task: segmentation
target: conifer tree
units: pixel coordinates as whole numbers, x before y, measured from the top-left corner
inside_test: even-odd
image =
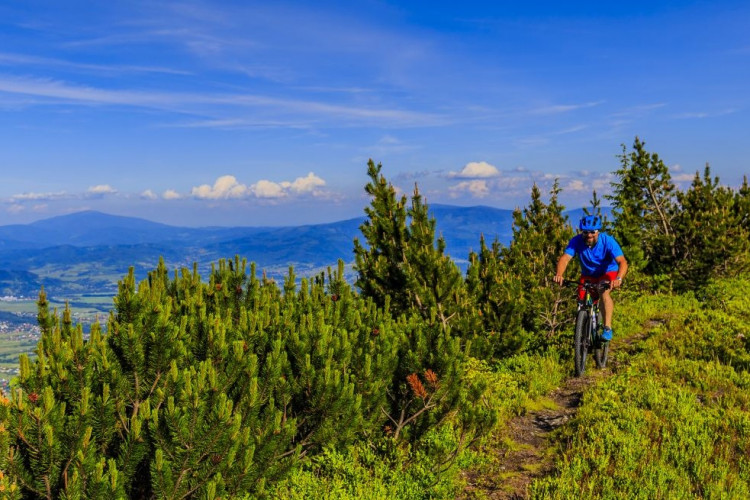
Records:
[[[741,209],[741,193],[734,193],[730,188],[720,185],[718,177],[711,178],[710,166],[706,165],[702,178],[697,171],[690,188],[686,191],[677,193],[680,210],[674,221],[676,262],[673,271],[677,278],[678,286],[689,289],[699,288],[713,278],[737,276],[750,269],[750,234],[747,225],[743,225],[743,216],[747,218],[747,209]]]
[[[366,241],[366,247],[356,238],[354,242],[355,268],[358,274],[356,285],[365,297],[370,297],[381,307],[386,304],[386,297],[390,297],[390,309],[395,317],[415,309],[424,319],[430,319],[434,311],[444,328],[458,314],[463,300],[463,285],[460,271],[445,252],[445,242],[442,237],[435,238],[435,220],[429,216],[427,205],[416,187],[412,196],[410,208],[406,208],[406,197],[397,198],[396,191],[381,173],[382,164],[375,165],[371,159],[368,163],[368,174],[370,181],[364,189],[372,197],[371,206],[365,209],[368,219],[359,227]]]
[[[649,153],[645,148],[645,143],[636,137],[630,154],[623,144],[623,152],[620,156],[621,166],[615,173],[617,180],[612,183],[613,194],[605,197],[611,200],[615,217],[614,235],[621,245],[633,272],[643,268],[649,275],[669,271],[673,265],[675,257],[673,245],[674,238],[673,219],[676,211],[675,202],[675,188],[667,167],[656,153]]]
[[[415,444],[428,431],[458,411],[460,424],[467,435],[491,425],[492,416],[483,410],[480,401],[481,389],[470,390],[464,381],[464,353],[476,331],[462,328],[467,324],[458,320],[468,311],[469,304],[460,270],[446,253],[443,236],[436,238],[435,221],[416,186],[409,207],[405,196],[397,197],[395,189],[381,173],[382,166],[370,160],[367,167],[370,180],[365,189],[372,199],[370,206],[365,209],[368,218],[360,227],[367,246],[354,239],[355,267],[358,274],[356,285],[364,295],[391,313],[403,334],[397,355],[393,381],[388,393],[390,403],[386,411],[389,432],[396,438],[405,437]],[[462,412],[459,403],[467,407]]]
[[[608,219],[607,215],[602,212],[601,199],[597,195],[596,189],[592,193],[592,198],[589,202],[589,206],[582,209],[586,215],[595,215],[599,217],[602,222],[602,232],[609,232],[611,229],[611,224]]]
[[[520,277],[522,286],[517,291],[519,298],[526,305],[521,316],[521,325],[526,332],[534,334],[530,347],[542,347],[548,344],[563,322],[570,317],[571,301],[562,299],[563,290],[551,284],[555,271],[557,260],[564,250],[573,232],[567,217],[563,212],[565,207],[558,202],[558,196],[561,190],[557,179],[550,191],[549,203],[545,204],[541,198],[541,192],[535,183],[532,188],[530,204],[522,210],[517,208],[514,212],[513,237],[511,244],[502,250],[502,262],[509,275]]]
[[[488,247],[482,234],[480,238],[480,248],[479,253],[472,252],[469,256],[469,263],[466,280],[467,291],[472,298],[474,305],[474,314],[467,315],[462,329],[481,333],[475,336],[472,345],[473,351],[479,358],[500,358],[522,350],[527,345],[529,337],[522,323],[525,312],[530,306],[523,291],[524,287],[521,276],[518,275],[504,263],[501,244],[496,240]]]
[[[742,227],[745,231],[750,232],[750,185],[747,176],[743,176],[743,182],[739,189],[735,194],[735,201],[734,205],[735,209],[735,216]]]

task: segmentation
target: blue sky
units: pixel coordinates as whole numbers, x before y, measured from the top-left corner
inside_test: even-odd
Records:
[[[22,223],[87,209],[181,225],[291,225],[331,221],[363,215],[367,158],[383,163],[384,175],[407,194],[417,182],[428,202],[513,208],[526,205],[533,182],[547,191],[556,177],[561,180],[563,202],[571,209],[585,205],[594,189],[606,195],[624,143],[629,148],[636,134],[669,165],[674,179],[684,187],[707,162],[726,185],[737,186],[750,171],[750,6],[746,1],[580,2],[394,2],[113,1],[107,2],[5,0],[0,11],[0,224]]]

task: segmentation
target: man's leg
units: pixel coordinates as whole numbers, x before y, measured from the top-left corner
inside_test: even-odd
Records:
[[[601,305],[603,309],[604,320],[604,324],[605,328],[611,328],[612,325],[613,311],[614,304],[609,289],[601,293]]]

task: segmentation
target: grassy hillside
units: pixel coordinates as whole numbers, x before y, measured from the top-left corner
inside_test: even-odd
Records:
[[[750,336],[750,286],[742,280],[712,284],[701,296],[657,297],[638,301],[643,315],[655,320],[637,354],[624,367],[587,393],[577,418],[558,435],[558,469],[555,475],[534,484],[530,496],[539,498],[750,498],[750,469],[747,457],[750,450],[750,372],[750,355],[748,351]]]

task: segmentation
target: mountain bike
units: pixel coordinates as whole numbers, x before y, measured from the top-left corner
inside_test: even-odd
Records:
[[[563,285],[577,287],[582,286],[584,291],[584,297],[580,298],[577,294],[578,302],[574,335],[574,359],[576,376],[581,376],[585,371],[586,358],[588,353],[593,350],[596,367],[600,369],[606,366],[609,348],[609,342],[601,339],[600,325],[603,329],[603,318],[599,306],[599,299],[602,292],[610,288],[611,284],[608,280],[596,283],[586,282],[582,284],[578,281],[564,280]]]

